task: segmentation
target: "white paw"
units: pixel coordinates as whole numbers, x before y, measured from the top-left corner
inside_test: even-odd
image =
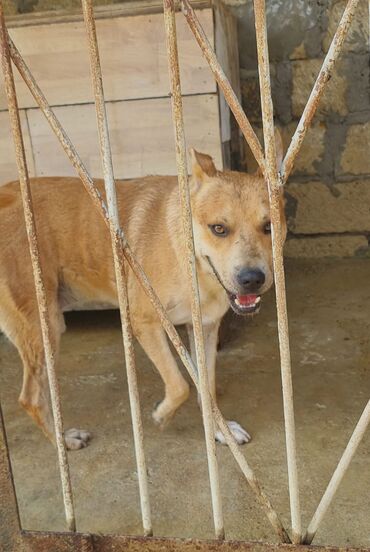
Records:
[[[241,425],[234,421],[227,421],[227,424],[230,430],[236,441],[240,445],[245,444],[251,441],[251,437],[248,432],[241,427]],[[219,429],[215,434],[216,441],[222,444],[226,444],[225,438]]]
[[[91,438],[91,434],[86,431],[73,428],[65,431],[65,438],[66,446],[68,450],[77,450],[86,447],[88,443]]]

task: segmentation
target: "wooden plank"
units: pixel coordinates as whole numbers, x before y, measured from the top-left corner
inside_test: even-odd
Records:
[[[97,26],[105,90],[105,96],[107,101],[161,97],[167,96],[169,92],[168,72],[163,19],[162,14],[97,20]],[[82,21],[74,23],[64,23],[11,29],[10,34],[16,45],[25,59],[51,105],[67,105],[93,102],[90,78],[86,33]],[[184,95],[216,92],[216,86],[210,70],[190,32],[182,14],[178,13],[177,17],[182,86]],[[35,103],[24,84],[16,72],[16,82],[20,108],[35,107]],[[199,17],[212,44],[213,42],[213,20],[211,8],[197,12]],[[7,109],[2,79],[0,85],[0,109]]]
[[[0,115],[0,186],[11,180],[18,178],[18,174],[15,157],[14,148],[9,116],[7,112],[1,112]],[[30,176],[34,176],[34,166],[31,143],[25,111],[20,111],[20,117],[26,152],[28,165]]]
[[[8,28],[28,26],[44,24],[74,22],[83,20],[81,7],[72,9],[59,9],[42,12],[38,11],[25,14],[13,15],[6,18]],[[97,19],[158,13],[163,13],[163,0],[126,0],[124,3],[98,6],[94,7],[95,17]],[[192,0],[192,5],[195,10],[203,9],[212,7],[212,0]],[[179,9],[178,2],[176,8]]]
[[[241,92],[239,70],[239,58],[237,28],[237,20],[228,7],[223,4],[222,0],[214,0],[215,36],[215,46],[218,59],[237,97],[241,100]],[[220,108],[221,139],[223,144],[224,154],[224,163],[229,167],[235,168],[235,158],[240,159],[241,147],[240,130],[221,91],[219,96]]]
[[[176,168],[170,98],[108,103],[107,108],[110,128],[115,174],[117,178],[130,178],[152,174],[177,174]],[[213,156],[218,167],[222,169],[222,159],[220,135],[218,99],[216,94],[211,95],[189,96],[184,98],[184,116],[188,147],[192,146]],[[101,176],[101,164],[98,146],[94,105],[55,107],[55,112],[65,128],[91,174],[96,177]],[[37,175],[75,175],[74,171],[40,111],[36,110],[29,110],[28,115],[34,151],[35,163]]]

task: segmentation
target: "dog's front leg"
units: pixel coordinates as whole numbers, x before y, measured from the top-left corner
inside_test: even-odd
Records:
[[[216,364],[217,350],[218,336],[220,321],[203,326],[204,342],[206,363],[208,374],[209,388],[213,399],[216,403]],[[244,444],[249,442],[251,438],[247,431],[238,423],[234,421],[227,421],[228,425],[231,432],[238,443],[239,444]],[[192,358],[195,365],[196,365],[196,358],[194,337],[192,325],[188,325],[187,327]],[[222,444],[226,444],[223,434],[218,428],[215,428],[215,439]],[[201,405],[199,394],[198,396],[198,401]]]
[[[144,350],[159,372],[165,385],[165,397],[155,409],[153,413],[153,419],[163,428],[179,407],[189,396],[189,385],[182,375],[174,358],[169,347],[166,335],[161,325],[157,323],[146,323],[135,329],[135,334]]]

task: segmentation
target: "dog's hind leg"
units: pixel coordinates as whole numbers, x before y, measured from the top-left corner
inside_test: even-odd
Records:
[[[144,350],[159,372],[165,385],[165,397],[155,409],[153,413],[153,418],[162,428],[166,424],[175,413],[180,406],[189,397],[189,385],[182,375],[169,346],[166,335],[161,325],[157,324],[143,324],[138,328],[135,329],[135,334]]]
[[[9,303],[5,306],[1,304],[1,311],[2,329],[17,348],[23,363],[23,384],[19,398],[19,402],[52,443],[55,445],[55,438],[53,418],[50,406],[50,398],[48,380],[41,332],[37,309],[34,302],[29,300],[28,304],[23,304],[22,311]],[[64,321],[57,302],[49,301],[49,310],[51,343],[56,361],[58,357],[60,337],[64,327]],[[68,449],[78,449],[86,446],[90,436],[87,432],[73,429],[65,432],[66,445]]]

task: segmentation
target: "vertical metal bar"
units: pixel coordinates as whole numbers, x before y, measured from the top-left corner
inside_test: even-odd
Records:
[[[13,61],[26,84],[68,157],[85,187],[94,205],[108,227],[109,227],[109,218],[106,205],[87,170],[72,143],[66,134],[19,52],[8,35],[9,47]],[[121,231],[120,241],[123,252],[127,261],[158,315],[160,321],[179,356],[199,391],[197,373],[192,359],[154,290],[143,269],[136,259],[122,232]],[[262,489],[255,475],[237,444],[218,407],[211,398],[214,419],[225,437],[226,442],[240,469],[251,487],[276,533],[281,541],[289,543],[290,539],[270,501]]]
[[[116,281],[121,320],[131,412],[137,468],[143,527],[145,536],[153,535],[151,516],[147,473],[143,439],[143,431],[133,343],[133,336],[130,318],[129,302],[123,252],[121,245],[121,236],[118,206],[114,176],[107,118],[100,61],[92,1],[88,0],[82,0],[82,4],[89,45],[90,64],[95,100],[101,154],[109,218],[109,223],[113,252]]]
[[[54,421],[56,442],[64,503],[67,526],[70,531],[75,531],[76,527],[71,482],[65,442],[59,390],[55,366],[55,354],[53,350],[47,301],[42,271],[40,261],[38,244],[26,158],[18,109],[16,93],[7,38],[2,1],[0,0],[0,50],[2,67],[10,117],[23,204],[24,214],[35,285],[42,335],[50,392],[52,409]]]
[[[280,184],[278,175],[275,140],[269,64],[265,7],[265,0],[254,0],[255,19],[260,87],[264,138],[266,157],[266,170],[268,178],[268,182],[272,228],[272,237],[273,257],[278,325],[284,410],[288,471],[290,501],[292,524],[293,542],[300,543],[301,535],[301,522],[296,454],[296,446],[292,380],[287,309],[283,255],[283,240],[281,228],[280,209]]]
[[[330,78],[336,61],[339,55],[343,43],[346,36],[359,0],[349,0],[325,58],[309,98],[292,139],[282,164],[281,169],[281,184],[285,184],[293,167],[295,159],[300,149],[308,129],[310,126],[326,84]]]
[[[182,11],[186,18],[190,28],[201,49],[203,54],[206,59],[225,98],[243,134],[245,139],[251,150],[261,170],[263,175],[265,175],[265,161],[263,151],[260,142],[249,121],[218,60],[196,15],[189,1],[187,0],[181,0]]]
[[[320,502],[310,523],[303,541],[306,544],[311,544],[312,541],[324,516],[327,511],[340,484],[361,441],[370,422],[370,400],[369,400],[356,426],[344,452],[336,468],[332,477]]]
[[[15,491],[10,461],[2,410],[0,404],[0,498],[0,548],[3,550],[16,550],[20,549],[18,541],[21,529],[18,507]]]
[[[164,15],[170,79],[172,96],[172,112],[174,127],[178,176],[185,248],[187,255],[187,267],[191,296],[191,308],[198,372],[207,454],[214,522],[216,538],[224,539],[224,529],[217,460],[216,455],[215,432],[213,420],[204,345],[203,331],[200,302],[196,264],[190,199],[188,180],[185,136],[184,132],[182,102],[178,57],[174,0],[163,0]]]

